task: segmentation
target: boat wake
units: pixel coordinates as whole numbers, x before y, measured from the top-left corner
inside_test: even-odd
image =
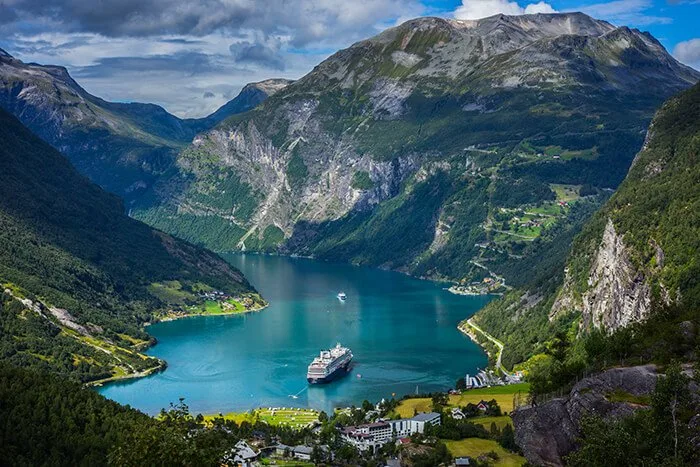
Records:
[[[287,397],[289,397],[293,399],[298,399],[300,394],[301,394],[308,389],[308,386],[305,386],[305,387],[295,394],[291,394]]]

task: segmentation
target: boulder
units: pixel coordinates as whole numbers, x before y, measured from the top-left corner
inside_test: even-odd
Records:
[[[584,378],[576,384],[567,396],[555,399],[539,405],[526,407],[515,410],[512,415],[515,431],[515,440],[530,464],[546,466],[564,466],[564,457],[576,448],[577,439],[580,435],[580,423],[583,418],[590,415],[598,415],[605,418],[622,418],[645,406],[634,402],[637,396],[649,395],[653,392],[658,375],[655,365],[641,366],[611,369],[590,377]],[[612,398],[613,393],[618,397]]]

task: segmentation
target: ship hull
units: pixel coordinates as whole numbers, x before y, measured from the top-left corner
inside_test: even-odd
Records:
[[[334,372],[324,377],[320,378],[313,378],[307,376],[307,380],[309,384],[326,384],[331,382],[348,374],[350,370],[351,366],[351,362],[349,362],[335,370]]]

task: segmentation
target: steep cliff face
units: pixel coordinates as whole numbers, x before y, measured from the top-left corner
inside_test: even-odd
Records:
[[[700,90],[696,87],[665,104],[652,123],[643,147],[636,158],[627,178],[618,191],[596,217],[574,246],[569,271],[574,277],[568,278],[550,315],[554,317],[573,309],[581,312],[583,329],[593,326],[612,332],[648,317],[654,305],[662,307],[675,303],[692,304],[697,292],[697,281],[689,273],[697,267],[696,213],[692,211],[699,201],[700,194],[696,185],[698,174],[697,132],[700,115],[696,109]],[[566,301],[571,307],[561,305]]]
[[[583,296],[582,325],[587,328],[591,326],[607,329],[611,332],[635,322],[643,320],[650,313],[651,290],[643,272],[634,267],[629,257],[622,237],[616,233],[612,220],[608,220],[598,252],[593,262],[593,266],[588,282],[590,288]]]
[[[592,327],[604,329],[610,333],[634,323],[642,321],[651,313],[651,292],[650,279],[643,269],[632,263],[629,248],[625,246],[623,237],[616,232],[612,220],[608,218],[599,246],[595,253],[586,283],[587,289],[580,298],[576,299],[571,277],[567,277],[549,315],[551,321],[573,310],[579,310],[582,318],[581,324],[584,329]],[[663,268],[663,252],[658,248],[656,255],[656,264],[658,268]]]
[[[676,62],[652,36],[577,14],[497,16],[477,21],[454,21],[437,18],[414,19],[334,54],[307,75],[284,88],[253,111],[230,118],[216,128],[201,135],[178,158],[179,173],[158,182],[154,201],[136,208],[133,215],[163,229],[219,250],[249,249],[287,252],[397,269],[423,276],[470,280],[512,267],[511,260],[530,255],[530,242],[552,240],[542,233],[549,227],[569,225],[569,203],[587,196],[577,196],[582,185],[612,188],[620,182],[639,146],[653,108],[669,95],[695,82],[700,74]],[[591,189],[587,201],[599,190]]]

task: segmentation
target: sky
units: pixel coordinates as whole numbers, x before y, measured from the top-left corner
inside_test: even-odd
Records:
[[[245,84],[269,78],[299,78],[336,51],[414,17],[429,16],[463,19],[476,19],[500,13],[515,15],[523,14],[580,11],[619,26],[624,25],[651,32],[680,61],[700,70],[700,0],[404,0],[0,0],[0,47],[23,61],[66,66],[73,77],[88,91],[110,101],[157,103],[180,117],[200,117],[208,114],[235,96]]]

